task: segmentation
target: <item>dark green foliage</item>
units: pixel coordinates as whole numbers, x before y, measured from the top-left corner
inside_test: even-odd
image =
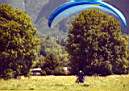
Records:
[[[45,70],[47,75],[54,75],[55,68],[59,66],[59,63],[56,61],[58,61],[55,55],[53,54],[48,54],[45,59],[44,62],[46,62],[42,64],[41,67],[44,71]]]
[[[0,4],[0,77],[2,77],[4,78],[9,75],[10,79],[12,77],[16,77],[20,75],[26,75],[28,74],[33,62],[36,58],[39,53],[40,45],[40,40],[36,33],[36,30],[32,24],[32,22],[29,16],[24,12],[18,9],[15,9],[8,5],[4,4]],[[15,76],[12,76],[13,75]]]
[[[14,76],[15,72],[11,69],[6,69],[4,72],[4,79],[6,79],[15,78],[15,74]]]
[[[42,53],[40,54],[46,54],[42,56],[41,56],[37,62],[36,64],[35,62],[35,67],[41,67],[44,75],[44,73],[47,75],[59,75],[63,74],[63,67],[67,66],[68,64],[68,58],[69,56],[64,47],[57,43],[56,39],[52,37],[47,36],[47,37],[42,38],[42,49],[41,47]]]
[[[127,54],[128,46],[128,42],[129,38],[125,35],[122,35],[121,28],[119,22],[113,17],[97,9],[90,9],[83,12],[76,17],[75,17],[71,23],[67,43],[67,48],[69,55],[70,53],[71,58],[70,63],[71,61],[71,71],[74,75],[75,74],[80,70],[83,70],[85,73],[90,75],[95,74],[107,75],[112,74],[121,74],[128,73],[129,61],[127,60],[128,52]]]

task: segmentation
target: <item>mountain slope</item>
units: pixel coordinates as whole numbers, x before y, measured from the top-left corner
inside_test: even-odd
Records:
[[[65,32],[67,30],[65,22],[66,23],[65,21],[64,21],[59,24],[54,28],[52,29],[48,28],[47,21],[48,23],[47,19],[50,14],[55,8],[64,3],[69,0],[0,0],[1,3],[4,3],[2,2],[10,4],[15,7],[20,8],[26,11],[31,16],[34,23],[39,31],[40,34],[45,34],[49,32],[50,34],[51,32],[49,31],[54,30],[58,32],[61,32],[58,30],[63,30]],[[108,2],[109,3],[113,5],[124,13],[127,19],[129,25],[129,0],[107,0]],[[129,33],[129,30],[128,31],[126,29],[126,33],[127,32]],[[129,29],[129,26],[128,28]]]

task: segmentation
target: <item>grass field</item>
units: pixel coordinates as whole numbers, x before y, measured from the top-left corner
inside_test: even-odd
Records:
[[[105,77],[94,76],[90,76],[86,77],[86,80],[84,84],[79,84],[75,83],[76,77],[72,76],[38,76],[36,77],[32,76],[28,78],[22,78],[19,80],[10,79],[12,80],[6,80],[6,81],[1,79],[0,82],[0,90],[30,90],[34,90],[51,91],[129,91],[129,75],[122,75],[120,76],[114,75]]]

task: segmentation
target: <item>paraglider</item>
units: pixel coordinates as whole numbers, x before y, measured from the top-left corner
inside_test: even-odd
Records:
[[[107,3],[102,1],[103,0],[70,0],[70,1],[65,3],[54,10],[51,14],[48,19],[48,25],[50,28],[53,27],[58,23],[64,19],[83,10],[85,10],[91,8],[96,8],[101,9],[101,10],[111,14],[117,18],[121,22],[122,26],[127,26],[127,23],[125,18],[121,11],[118,10],[118,9]]]

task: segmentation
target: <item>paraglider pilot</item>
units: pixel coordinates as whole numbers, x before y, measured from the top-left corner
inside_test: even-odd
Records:
[[[85,79],[85,75],[83,71],[81,69],[77,74],[76,84],[77,83],[84,83]]]

